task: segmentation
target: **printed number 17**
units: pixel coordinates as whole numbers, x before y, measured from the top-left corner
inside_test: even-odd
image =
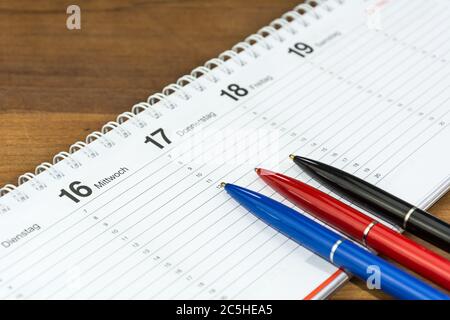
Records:
[[[158,129],[153,132],[149,134],[151,135],[144,137],[146,138],[145,143],[151,143],[160,148],[161,149],[165,148],[163,147],[165,146],[151,137],[153,137],[159,134],[166,144],[171,144],[171,142],[168,138],[164,132],[165,131],[161,128]]]

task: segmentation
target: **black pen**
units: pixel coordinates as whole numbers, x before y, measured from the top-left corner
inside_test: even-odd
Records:
[[[427,241],[448,252],[450,251],[450,225],[445,222],[393,195],[363,180],[348,173],[326,164],[310,159],[298,156],[291,155],[290,158],[299,166],[312,176],[337,193],[365,209],[384,219],[402,227],[405,230]]]

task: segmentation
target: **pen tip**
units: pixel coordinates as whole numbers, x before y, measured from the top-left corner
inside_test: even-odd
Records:
[[[292,160],[294,160],[295,156],[296,155],[291,154],[290,156],[289,154],[289,158]]]
[[[261,169],[260,168],[256,168],[254,169],[257,174],[259,174]]]
[[[226,185],[226,183],[225,182],[221,182],[220,185],[223,189]]]

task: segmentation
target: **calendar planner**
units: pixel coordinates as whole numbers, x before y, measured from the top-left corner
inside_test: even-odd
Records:
[[[262,222],[228,196],[219,183],[226,181],[271,197],[294,209],[294,205],[269,188],[255,173],[254,168],[263,167],[294,177],[338,197],[325,187],[312,180],[287,157],[291,154],[300,154],[348,172],[422,209],[430,207],[450,187],[450,28],[450,2],[442,0],[422,1],[394,1],[332,0],[299,5],[243,41],[141,102],[125,109],[117,118],[55,156],[53,161],[38,165],[35,172],[22,175],[16,185],[9,184],[0,189],[0,299],[324,299],[348,279],[349,275]]]

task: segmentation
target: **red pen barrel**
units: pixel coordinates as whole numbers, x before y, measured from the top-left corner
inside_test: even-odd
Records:
[[[377,224],[369,230],[366,242],[368,247],[394,260],[430,280],[440,285],[450,291],[450,264],[448,260],[443,257],[420,245],[414,241],[396,232],[381,224]]]
[[[263,169],[256,169],[257,173],[269,186],[301,208],[334,228],[377,252],[398,262],[407,268],[425,277],[446,289],[450,291],[450,261],[434,252],[429,250],[412,240],[377,222],[372,218],[352,207],[313,187],[287,176]]]
[[[256,171],[261,178],[270,186],[275,190],[300,207],[326,223],[347,234],[354,239],[361,239],[366,228],[373,220],[373,219],[365,215],[360,214],[357,210],[339,201],[325,193],[313,187],[281,174],[275,173],[271,171],[263,169],[257,169]]]

